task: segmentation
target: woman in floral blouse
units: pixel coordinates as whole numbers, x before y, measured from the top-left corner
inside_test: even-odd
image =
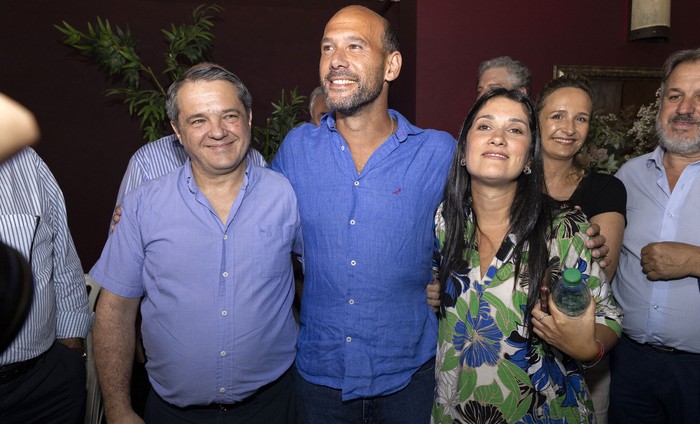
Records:
[[[616,343],[620,333],[621,314],[614,302],[604,273],[584,246],[588,223],[580,211],[559,208],[544,192],[542,154],[536,114],[529,99],[518,91],[497,89],[477,99],[462,128],[443,202],[436,214],[436,230],[442,254],[440,277],[442,298],[436,367],[437,383],[432,419],[436,423],[594,423],[592,402],[580,372],[583,367],[591,365]],[[572,266],[581,271],[594,300],[582,316],[571,318],[557,310],[551,300],[542,302],[550,312],[544,312],[540,303],[541,286],[557,280],[562,270]]]

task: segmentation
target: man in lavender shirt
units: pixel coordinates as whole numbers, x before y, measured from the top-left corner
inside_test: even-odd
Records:
[[[294,362],[297,328],[291,311],[294,289],[290,253],[301,253],[301,232],[296,199],[288,180],[275,172],[246,162],[251,136],[251,95],[240,80],[230,72],[214,64],[201,64],[192,68],[168,90],[168,114],[176,134],[190,157],[179,170],[143,184],[123,199],[121,222],[108,240],[101,257],[89,274],[104,287],[97,310],[94,337],[95,357],[109,422],[142,422],[129,405],[129,379],[134,349],[134,323],[139,306],[143,316],[142,333],[148,361],[146,366],[153,389],[146,404],[146,422],[214,422],[219,419],[250,423],[287,423],[294,417],[290,366]]]

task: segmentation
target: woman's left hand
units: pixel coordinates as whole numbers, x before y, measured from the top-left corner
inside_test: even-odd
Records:
[[[591,301],[587,309],[580,317],[570,317],[557,309],[551,297],[548,302],[550,313],[543,312],[538,302],[533,309],[532,313],[533,331],[539,338],[575,359],[581,361],[587,361],[597,356],[600,347],[595,336],[595,301]]]

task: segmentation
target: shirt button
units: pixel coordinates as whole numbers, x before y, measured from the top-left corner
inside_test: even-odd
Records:
[[[229,273],[228,275],[228,272],[223,272],[223,277],[228,277]]]
[[[654,305],[653,307],[654,309],[658,309],[658,305]]]
[[[354,184],[354,186],[359,186],[360,182],[359,184],[359,181],[355,181]]]
[[[347,302],[351,305],[353,305],[355,303],[354,299],[351,299]]]
[[[223,237],[224,240],[227,240],[228,238],[227,234],[226,236],[225,234]]]
[[[356,223],[357,222],[353,219],[350,220],[350,225],[355,225]]]
[[[356,265],[356,261],[354,260],[353,260],[350,262],[351,266],[355,266]]]
[[[667,213],[668,217],[672,217],[673,215],[673,213],[668,213],[668,215]]]
[[[345,150],[345,146],[341,146],[341,151],[344,151]]]
[[[228,314],[226,310],[223,310],[221,313],[222,316],[226,317]]]
[[[226,392],[226,389],[223,387],[222,386],[219,390],[219,392],[223,394],[224,393]]]
[[[227,354],[227,352],[225,351],[221,351],[220,354],[221,357],[225,357]]]
[[[352,338],[348,336],[347,338],[346,336],[346,342],[351,342],[352,340]]]

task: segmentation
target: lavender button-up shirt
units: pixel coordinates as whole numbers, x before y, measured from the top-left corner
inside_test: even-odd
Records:
[[[248,165],[243,184],[226,221],[222,223],[205,197],[197,188],[188,159],[184,166],[161,178],[147,182],[124,198],[121,221],[107,242],[100,259],[90,272],[91,276],[110,292],[129,298],[144,296],[141,304],[143,340],[148,359],[147,370],[155,391],[167,402],[179,406],[233,403],[247,397],[260,387],[275,380],[290,367],[294,359],[297,328],[291,309],[294,293],[291,252],[301,253],[301,230],[295,195],[289,183],[284,177],[269,169]]]

